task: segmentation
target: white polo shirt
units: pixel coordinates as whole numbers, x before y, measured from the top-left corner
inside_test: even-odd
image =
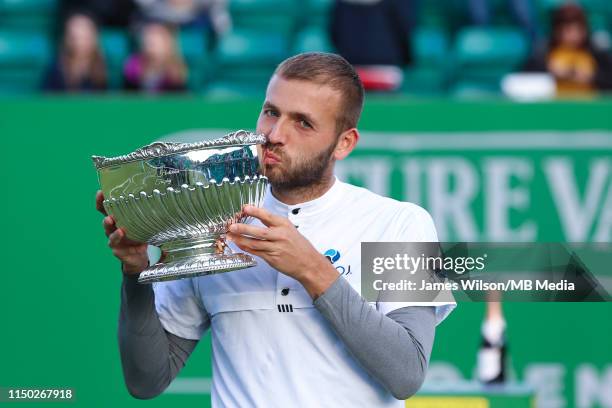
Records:
[[[154,284],[156,308],[164,328],[175,335],[189,339],[198,339],[203,335],[207,313],[211,322],[213,372],[212,403],[214,407],[403,407],[403,402],[397,400],[360,366],[321,314],[314,308],[312,300],[300,283],[270,267],[263,259],[256,257],[257,267],[233,272]],[[438,242],[433,220],[426,211],[415,205],[386,198],[336,179],[329,191],[319,198],[302,204],[286,205],[279,201],[268,191],[263,207],[275,214],[287,217],[321,254],[327,253],[344,278],[360,293],[361,242],[383,241],[410,242]],[[436,304],[437,323],[441,322],[456,305],[455,303]],[[412,303],[371,303],[384,314]]]

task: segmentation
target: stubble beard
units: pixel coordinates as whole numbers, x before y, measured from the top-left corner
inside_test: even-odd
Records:
[[[263,147],[281,158],[282,169],[278,166],[265,166],[265,174],[268,178],[273,189],[277,191],[287,192],[315,188],[326,181],[325,177],[329,177],[330,169],[334,161],[332,155],[337,143],[332,143],[329,147],[310,158],[305,158],[302,156],[292,159],[288,158],[282,151],[275,150],[273,146],[266,145]]]

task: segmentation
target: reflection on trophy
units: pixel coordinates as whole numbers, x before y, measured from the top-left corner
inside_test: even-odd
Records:
[[[265,136],[241,130],[218,139],[193,143],[155,142],[126,155],[109,158],[97,156],[92,157],[98,172],[99,180],[105,198],[104,206],[108,214],[113,216],[117,226],[123,228],[130,239],[161,247],[164,256],[160,262],[145,269],[139,276],[140,283],[177,279],[230,271],[254,266],[255,262],[250,255],[243,253],[234,253],[226,246],[223,238],[230,224],[247,220],[241,210],[244,204],[261,206],[268,182],[267,178],[260,173],[261,144],[266,142]]]

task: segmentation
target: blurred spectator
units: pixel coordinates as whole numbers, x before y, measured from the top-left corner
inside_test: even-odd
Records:
[[[605,52],[597,50],[590,41],[590,31],[587,19],[583,11],[577,4],[567,4],[553,11],[551,36],[548,46],[537,49],[525,64],[525,71],[547,71],[555,77],[558,95],[579,94],[589,94],[596,90],[612,90],[612,57]]]
[[[332,42],[338,53],[348,60],[351,64],[355,65],[366,89],[386,90],[395,89],[401,84],[402,74],[399,68],[410,63],[411,59],[410,44],[410,34],[415,22],[415,0],[336,0],[332,12],[330,25]]]
[[[96,24],[89,15],[82,13],[72,14],[65,22],[63,37],[58,54],[45,73],[42,86],[43,90],[50,91],[95,91],[107,89],[107,74],[104,60],[98,42],[98,32]]]
[[[518,23],[528,35],[532,41],[536,41],[538,29],[535,17],[534,9],[532,0],[505,0]],[[490,25],[492,20],[491,11],[493,0],[468,0],[468,13],[472,24],[479,25]]]
[[[181,27],[187,27],[207,29],[214,33],[219,34],[228,30],[230,26],[230,17],[227,8],[227,0],[135,0],[139,9],[140,19],[146,22],[154,21]]]
[[[142,28],[140,39],[140,45],[141,49],[139,53],[131,56],[126,63],[124,69],[124,85],[127,90],[140,90],[151,93],[178,91],[186,90],[187,70],[186,66],[178,51],[174,31],[166,25],[158,23],[149,23]]]

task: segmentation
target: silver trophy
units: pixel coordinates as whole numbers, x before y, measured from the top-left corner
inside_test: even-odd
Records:
[[[124,229],[128,238],[161,247],[163,258],[156,264],[150,266],[139,275],[139,283],[178,279],[248,268],[255,265],[254,259],[246,253],[234,253],[225,245],[224,236],[230,224],[248,221],[241,210],[244,204],[261,206],[269,180],[261,174],[261,144],[266,142],[265,136],[241,130],[218,139],[193,143],[155,142],[126,155],[111,158],[92,156],[104,196],[104,208],[115,220],[117,226]]]

